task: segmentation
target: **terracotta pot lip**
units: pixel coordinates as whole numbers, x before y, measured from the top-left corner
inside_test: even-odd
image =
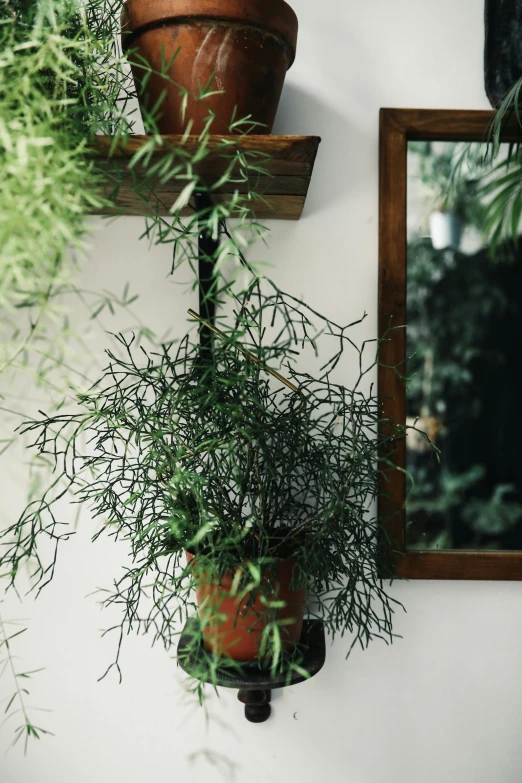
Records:
[[[241,23],[265,29],[284,40],[291,53],[289,68],[295,58],[298,29],[298,20],[293,8],[284,0],[152,0],[125,0],[122,9],[122,27],[126,32],[131,33],[133,38],[149,29],[183,20],[210,19],[219,21]]]
[[[293,562],[297,563],[298,561],[296,557],[292,555],[293,556],[282,558],[276,558],[278,557],[271,558],[271,562],[276,563],[282,563]],[[238,568],[245,566],[247,562],[253,563],[257,563],[259,560],[252,560],[246,561],[246,560],[237,563],[235,567]],[[193,553],[188,550],[185,550],[186,557],[191,560],[197,558],[197,555]]]

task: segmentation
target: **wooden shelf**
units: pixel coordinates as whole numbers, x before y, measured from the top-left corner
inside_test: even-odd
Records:
[[[245,153],[257,155],[267,173],[257,177],[250,187],[264,197],[255,202],[253,210],[257,219],[299,220],[305,204],[320,139],[315,136],[269,136],[251,135],[241,137],[241,148]],[[98,211],[93,214],[117,214],[146,216],[157,211],[163,216],[167,216],[185,183],[173,180],[166,183],[149,181],[140,194],[135,193],[135,178],[141,176],[138,165],[133,176],[128,170],[128,161],[148,140],[148,136],[132,136],[126,145],[119,145],[109,156],[111,141],[109,137],[100,136],[96,138],[95,157],[105,167],[115,167],[120,181],[114,209]],[[204,158],[198,169],[202,182],[207,184],[216,183],[228,166],[228,162],[223,156],[223,137],[212,136],[207,147],[211,153]],[[166,150],[172,145],[182,145],[188,153],[199,147],[197,137],[188,137],[183,142],[181,136],[163,136]],[[230,184],[227,189],[217,189],[212,193],[216,201],[224,201],[232,194]],[[247,192],[247,183],[239,183],[232,186],[240,192]],[[159,160],[165,153],[162,147],[153,154]],[[234,155],[234,145],[228,154]],[[188,207],[186,215],[192,211]]]

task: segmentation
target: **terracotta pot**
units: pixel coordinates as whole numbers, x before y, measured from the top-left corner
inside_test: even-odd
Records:
[[[215,133],[228,133],[232,119],[242,119],[249,115],[265,127],[252,130],[258,133],[271,133],[286,73],[295,58],[298,24],[296,14],[284,0],[127,0],[122,9],[122,39],[124,51],[129,51],[135,81],[141,102],[151,109],[166,90],[157,121],[159,131],[165,134],[185,133],[188,118],[193,121],[191,133],[202,132],[210,109],[217,114],[210,130]],[[144,71],[138,67],[134,51],[156,71],[164,71],[162,63],[169,63],[179,48],[178,54],[168,68],[168,77],[197,96],[215,74],[211,89],[225,92],[202,100],[189,98],[184,120],[181,115],[181,100],[179,88],[160,75],[151,76],[143,87],[141,80]]]
[[[212,652],[240,662],[252,662],[259,659],[260,647],[263,631],[269,621],[276,619],[290,622],[281,626],[282,643],[285,652],[291,652],[300,639],[307,596],[306,586],[296,591],[290,589],[293,569],[296,563],[294,558],[276,562],[272,567],[266,567],[263,577],[265,588],[262,595],[270,601],[275,600],[285,601],[285,608],[269,609],[258,594],[252,601],[252,595],[240,596],[232,595],[235,572],[229,572],[220,580],[207,578],[205,574],[198,573],[195,577],[197,598],[200,616],[204,620],[203,635],[205,647]],[[194,554],[187,553],[187,563],[195,560]]]

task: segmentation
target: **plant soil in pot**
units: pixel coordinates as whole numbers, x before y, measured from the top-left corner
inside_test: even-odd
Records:
[[[194,577],[204,643],[208,651],[240,662],[256,662],[264,657],[264,645],[268,642],[266,630],[270,631],[270,624],[276,624],[279,630],[284,653],[291,653],[300,639],[307,596],[306,585],[297,590],[292,583],[297,561],[293,558],[278,560],[270,565],[262,566],[260,587],[252,592],[247,591],[241,586],[245,578],[249,581],[248,565],[241,566],[234,571],[229,571],[220,579],[216,576],[212,576],[197,568]],[[191,553],[187,553],[187,562],[197,565],[197,558]]]
[[[261,126],[250,128],[255,133],[271,133],[286,73],[295,58],[298,24],[296,14],[284,0],[136,0],[127,0],[122,9],[122,38],[124,51],[128,53],[142,107],[149,111],[160,105],[155,120],[160,132],[166,134],[185,133],[188,120],[192,120],[191,133],[200,133],[207,125],[210,110],[216,115],[210,130],[215,133],[228,134],[232,122],[249,118]],[[205,88],[213,93],[201,98],[197,98]],[[184,111],[183,95],[186,90],[189,94]]]

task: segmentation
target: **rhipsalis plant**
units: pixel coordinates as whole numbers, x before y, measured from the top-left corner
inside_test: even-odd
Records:
[[[25,632],[26,628],[21,628],[19,622],[5,620],[0,611],[0,678],[6,671],[10,674],[13,685],[13,692],[8,694],[3,703],[4,724],[9,721],[16,720],[13,744],[17,744],[21,739],[25,738],[24,749],[27,750],[27,745],[30,738],[38,738],[51,733],[47,730],[34,723],[31,716],[32,712],[31,706],[27,703],[30,696],[28,685],[33,676],[38,670],[26,671],[20,670],[13,648],[16,643],[15,639]]]
[[[321,618],[332,635],[350,633],[349,648],[358,642],[364,647],[377,636],[391,642],[394,601],[386,592],[381,575],[390,573],[393,550],[373,509],[381,471],[390,464],[382,459],[382,447],[402,433],[391,422],[385,438],[376,432],[381,415],[378,397],[365,380],[377,363],[378,341],[356,348],[349,326],[339,326],[266,280],[254,277],[245,291],[231,299],[233,305],[214,328],[204,322],[200,328],[212,332],[212,343],[201,346],[195,332],[150,352],[121,336],[121,351],[109,352],[107,369],[88,392],[79,396],[74,411],[44,415],[23,425],[42,458],[53,460],[56,480],[0,538],[0,566],[14,584],[20,567],[30,561],[39,590],[54,576],[57,554],[72,534],[66,496],[87,507],[96,524],[93,541],[104,535],[127,543],[129,553],[104,601],[121,609],[115,666],[119,668],[120,643],[129,632],[145,632],[169,649],[188,616],[196,612],[192,589],[202,574],[224,575],[241,565],[235,591],[270,595],[260,569],[288,557],[296,558],[295,585],[307,583],[310,593],[308,616]],[[275,619],[265,634],[262,658],[275,669],[281,664],[281,629]],[[335,379],[345,363],[358,371],[349,387]],[[231,661],[213,661],[214,672]],[[186,552],[197,555],[188,565]]]

